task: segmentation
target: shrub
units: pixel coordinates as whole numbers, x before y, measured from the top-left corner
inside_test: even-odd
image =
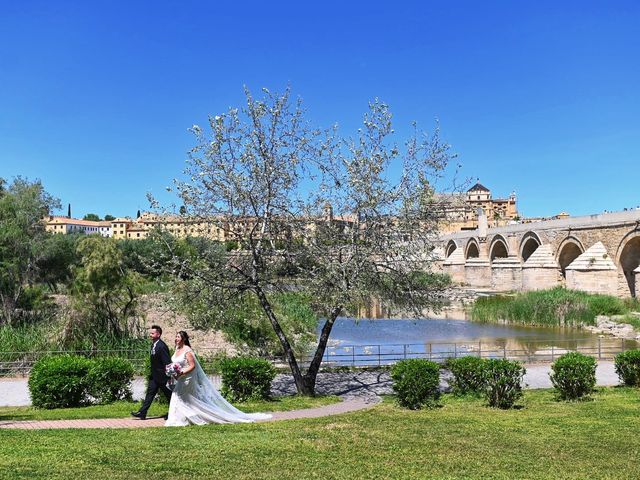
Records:
[[[440,396],[439,385],[440,376],[439,371],[439,366],[437,363],[423,359],[410,359],[403,360],[394,365],[391,371],[391,375],[393,382],[393,387],[397,395],[397,401],[402,406],[411,409],[419,409],[424,406],[432,407],[437,405],[437,400]]]
[[[640,350],[630,350],[618,354],[615,358],[615,370],[621,381],[628,386],[640,386]]]
[[[526,371],[520,362],[503,359],[490,359],[485,361],[485,393],[489,406],[505,409],[511,408],[522,395],[522,379]]]
[[[131,362],[122,358],[112,357],[99,358],[94,360],[89,371],[89,389],[90,395],[94,397],[97,402],[102,403],[111,403],[118,400],[131,399],[132,394],[130,384],[133,378],[134,370]]]
[[[596,360],[592,358],[577,352],[571,352],[561,356],[552,364],[550,376],[553,385],[559,393],[560,398],[567,400],[573,400],[582,398],[593,392],[596,382]]]
[[[486,360],[472,356],[467,356],[450,360],[447,364],[451,370],[453,377],[450,383],[452,391],[455,395],[463,395],[470,394],[479,395],[483,393],[485,388],[485,368]]]
[[[276,371],[272,364],[266,360],[252,357],[236,357],[232,358],[227,358],[220,361],[220,368],[222,379],[222,387],[221,392],[229,401],[241,401],[262,399],[266,399],[270,398],[271,383],[275,377]]]
[[[35,407],[48,409],[80,406],[86,403],[89,383],[88,378],[88,373],[91,367],[91,361],[83,357],[65,355],[47,357],[43,358],[33,365],[28,383],[32,403]]]

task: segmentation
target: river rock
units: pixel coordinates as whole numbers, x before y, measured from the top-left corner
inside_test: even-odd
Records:
[[[614,321],[621,318],[618,316],[611,317],[603,315],[598,315],[596,318],[596,326],[586,326],[585,329],[596,334],[612,336],[618,338],[638,338],[639,336],[632,325],[621,323]]]

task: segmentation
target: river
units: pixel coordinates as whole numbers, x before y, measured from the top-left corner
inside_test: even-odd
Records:
[[[450,318],[410,320],[404,319],[357,319],[344,317],[336,319],[325,358],[337,364],[383,364],[403,358],[425,357],[437,360],[450,356],[469,354],[496,357],[518,358],[529,361],[552,361],[559,355],[570,350],[577,350],[604,358],[610,358],[621,350],[639,347],[636,341],[611,338],[603,338],[581,329],[520,326],[508,324],[488,324]]]

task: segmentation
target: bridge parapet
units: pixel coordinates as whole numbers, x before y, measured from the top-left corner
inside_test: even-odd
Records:
[[[640,210],[633,210],[514,225],[487,229],[481,237],[479,230],[451,233],[440,237],[447,256],[443,263],[444,271],[455,272],[455,280],[474,286],[491,287],[502,290],[529,290],[561,285],[582,290],[615,293],[621,296],[637,296],[636,278],[640,281],[640,274],[636,271],[640,266]],[[588,257],[580,257],[597,244],[601,244],[595,257],[591,252]],[[603,263],[597,255],[606,255],[609,260]]]

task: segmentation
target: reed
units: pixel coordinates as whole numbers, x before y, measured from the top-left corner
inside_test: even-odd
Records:
[[[558,326],[571,326],[594,325],[596,315],[624,315],[638,307],[638,302],[627,301],[611,296],[594,294],[557,287],[552,289],[519,293],[512,296],[501,295],[479,298],[471,308],[471,320],[482,322],[498,322],[503,321],[531,325]]]

